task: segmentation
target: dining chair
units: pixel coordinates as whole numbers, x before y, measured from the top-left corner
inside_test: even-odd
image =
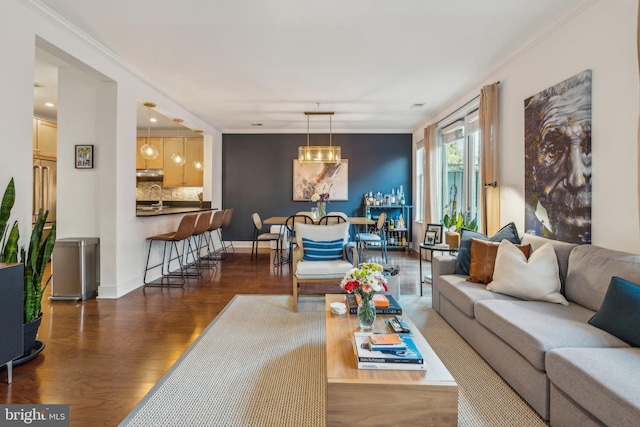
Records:
[[[385,263],[388,263],[387,248],[387,243],[385,229],[386,213],[381,212],[377,222],[375,232],[356,233],[356,245],[357,243],[360,258],[364,260],[364,254],[370,245],[380,246],[381,250],[381,253]]]
[[[346,214],[342,212],[335,211],[333,212],[329,212],[318,221],[318,225],[330,225],[339,223],[344,222],[348,222],[348,218]]]
[[[295,234],[295,224],[298,223],[310,224],[314,224],[314,220],[310,212],[298,212],[298,213],[287,218],[285,224],[287,233],[286,242],[287,240],[288,252],[287,261],[290,262],[292,252],[296,243]]]
[[[262,221],[258,213],[252,213],[252,219],[254,226],[254,233],[252,246],[251,261],[253,261],[254,253],[257,261],[259,243],[265,241],[271,242],[276,241],[276,252],[274,256],[274,265],[280,265],[282,256],[280,250],[281,233],[261,232],[263,225]]]
[[[143,282],[145,286],[183,286],[186,282],[186,269],[183,261],[184,249],[182,255],[179,251],[178,246],[178,242],[183,241],[189,241],[194,231],[198,214],[187,214],[182,219],[176,231],[148,237],[149,245]],[[165,283],[163,279],[159,283],[147,282],[147,275],[148,271],[161,266],[162,279],[172,277],[182,277],[181,283]],[[154,241],[164,242],[162,261],[158,264],[149,267],[150,253]],[[180,268],[179,273],[170,271],[171,262],[177,260]],[[167,261],[167,244],[169,244],[169,253]],[[175,248],[175,257],[171,256]]]

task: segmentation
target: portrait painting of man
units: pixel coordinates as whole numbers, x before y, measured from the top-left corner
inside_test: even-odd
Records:
[[[586,70],[525,100],[525,232],[542,236],[561,241],[583,244],[591,243],[591,202],[592,198],[591,173],[591,70]]]

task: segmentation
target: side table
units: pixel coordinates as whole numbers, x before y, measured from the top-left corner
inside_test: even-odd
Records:
[[[423,296],[423,274],[422,263],[423,259],[422,254],[423,250],[431,251],[431,257],[433,257],[433,251],[439,251],[445,253],[449,253],[453,254],[458,252],[458,248],[443,248],[437,247],[433,245],[428,245],[424,243],[419,243],[419,258],[420,290],[420,295]],[[432,280],[431,276],[426,278],[429,280]]]

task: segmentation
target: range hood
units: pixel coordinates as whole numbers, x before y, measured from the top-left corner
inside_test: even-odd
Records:
[[[137,169],[136,172],[136,176],[138,179],[153,180],[162,180],[163,178],[164,173],[163,169]]]

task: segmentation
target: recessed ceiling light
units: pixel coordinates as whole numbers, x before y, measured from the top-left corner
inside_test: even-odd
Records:
[[[54,107],[54,104],[50,102],[47,102],[46,101],[45,106],[50,107]]]
[[[261,123],[252,123],[251,126],[263,126],[263,124]]]
[[[153,123],[157,122],[157,119],[155,118],[150,118],[150,122],[154,122]]]
[[[416,103],[412,104],[410,108],[420,108],[424,106],[425,105],[424,101],[423,103]]]

